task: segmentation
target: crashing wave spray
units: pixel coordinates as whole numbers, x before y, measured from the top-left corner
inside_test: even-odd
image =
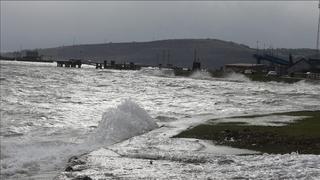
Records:
[[[205,71],[196,71],[192,73],[190,77],[194,79],[202,79],[206,80],[208,79],[212,79],[212,77],[209,72]]]
[[[131,100],[126,100],[117,107],[108,109],[103,115],[101,120],[95,132],[88,137],[84,142],[79,144],[64,142],[59,140],[55,141],[40,143],[24,144],[18,147],[12,146],[1,147],[1,157],[5,157],[1,161],[1,168],[0,179],[6,179],[26,177],[30,178],[39,174],[47,174],[48,176],[43,179],[51,179],[61,167],[63,167],[67,159],[72,156],[88,152],[100,147],[110,145],[147,132],[158,127],[154,120],[149,115],[146,111]]]
[[[158,127],[156,123],[145,110],[140,107],[134,102],[130,100],[126,100],[116,108],[111,108],[106,111],[103,115],[98,127],[96,131],[89,139],[89,143],[93,143],[101,145],[108,145],[116,143],[122,141],[131,137],[139,135],[145,133]]]
[[[232,73],[227,74],[225,78],[229,80],[240,82],[249,82],[250,80],[249,78],[242,74],[232,72]]]
[[[139,72],[143,74],[155,76],[164,77],[173,77],[175,76],[174,71],[173,69],[164,68],[158,69],[160,68],[149,67],[145,67],[147,68],[142,68]]]

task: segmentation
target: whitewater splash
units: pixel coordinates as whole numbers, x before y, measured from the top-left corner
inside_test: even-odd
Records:
[[[122,141],[131,137],[139,135],[145,133],[158,127],[158,126],[154,120],[147,112],[134,102],[130,100],[126,100],[116,108],[111,108],[106,111],[103,115],[98,127],[96,131],[89,139],[88,143],[93,144],[108,145],[116,143]]]
[[[183,139],[172,138],[172,136],[196,123],[203,122],[208,118],[200,115],[199,117],[187,118],[168,123],[167,125],[139,136],[136,136],[126,141],[93,151],[88,154],[77,157],[75,161],[68,162],[68,166],[75,171],[65,171],[58,174],[55,180],[90,179],[213,179],[298,179],[319,179],[320,175],[319,168],[320,155],[300,155],[296,153],[286,154],[282,155],[278,154],[272,155],[267,154],[255,155],[257,152],[248,150],[217,146],[209,142],[196,139],[182,138]],[[246,154],[246,156],[239,156],[235,154]]]
[[[196,71],[192,73],[190,77],[194,79],[198,79],[207,80],[212,79],[212,77],[209,72],[205,71]]]
[[[130,138],[134,136],[140,135],[158,127],[158,126],[145,110],[140,107],[134,102],[130,100],[125,100],[115,108],[110,108],[104,113],[100,122],[95,132],[94,132],[82,143],[63,142],[58,140],[44,142],[43,144],[36,142],[30,144],[24,143],[19,146],[13,145],[8,145],[1,148],[1,174],[1,179],[16,178],[23,176],[27,177],[41,171],[52,173],[45,176],[37,177],[40,179],[48,179],[49,177],[54,175],[64,167],[68,158],[72,156],[89,152],[97,148],[107,146]]]
[[[160,68],[150,67],[145,67],[147,68],[143,68],[139,71],[138,72],[142,74],[154,76],[163,77],[173,77],[175,76],[174,71],[173,69],[164,68],[158,69]]]
[[[52,67],[53,64],[9,62],[0,61],[1,67],[0,75],[1,107],[1,125],[0,129],[1,157],[1,166],[0,179],[51,179],[64,168],[69,157],[88,152],[111,142],[105,138],[89,143],[88,137],[102,135],[97,132],[99,121],[103,112],[108,108],[114,107],[128,97],[134,97],[136,102],[142,105],[152,117],[158,117],[158,124],[163,124],[161,128],[156,129],[140,136],[136,136],[111,146],[119,147],[117,153],[138,157],[146,155],[153,157],[160,157],[177,159],[182,154],[192,154],[196,160],[199,156],[198,150],[205,147],[194,140],[182,140],[169,138],[190,126],[190,120],[196,124],[211,119],[248,115],[306,110],[320,110],[319,95],[320,88],[319,84],[304,82],[291,84],[272,82],[246,82],[234,83],[234,81],[223,78],[213,78],[209,80],[198,80],[182,77],[167,78],[145,73],[139,71],[97,70],[88,68],[70,69]],[[252,156],[234,168],[239,174],[252,173],[252,166],[239,172],[243,163],[252,165],[251,160],[260,158],[262,156]],[[171,167],[175,162],[170,161],[163,163],[164,167],[170,168],[167,172],[163,167],[161,172],[156,168],[152,168],[165,176],[171,170],[175,172],[177,168]],[[133,178],[140,176],[135,176],[136,169],[131,169],[123,166],[128,174]],[[294,170],[305,171],[306,163],[300,164],[293,161],[297,166]],[[130,165],[132,158],[122,159],[124,165]],[[113,170],[119,159],[114,159],[115,165],[104,160]],[[279,171],[289,169],[286,165],[278,167]],[[181,175],[185,174],[191,169],[182,169]],[[301,161],[309,160],[309,157],[301,157]],[[228,174],[228,166],[221,176]],[[139,143],[133,139],[139,139],[146,140]],[[319,164],[317,159],[310,157],[315,163]],[[125,142],[131,142],[126,146],[120,146]],[[213,168],[207,169],[213,173]],[[269,161],[274,164],[272,157]],[[147,164],[141,163],[142,168]],[[201,117],[206,114],[210,117]],[[293,179],[300,176],[291,176]],[[204,168],[200,164],[198,168]],[[183,176],[175,176],[179,179]],[[195,117],[201,116],[200,120]],[[148,159],[143,161],[149,163]],[[220,158],[228,157],[224,155]]]
[[[232,73],[227,74],[225,78],[232,81],[243,82],[250,82],[250,79],[249,78],[242,74],[232,72]]]

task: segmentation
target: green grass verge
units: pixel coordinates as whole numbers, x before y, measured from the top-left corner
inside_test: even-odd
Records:
[[[293,112],[269,114],[270,115],[279,115],[302,116],[308,116],[308,117],[285,126],[276,127],[272,126],[253,126],[240,123],[230,122],[232,123],[222,123],[214,124],[210,123],[206,124],[202,124],[187,130],[175,136],[175,137],[192,138],[211,140],[217,144],[259,151],[269,153],[278,153],[282,154],[286,153],[297,152],[303,154],[320,154],[320,111],[300,111],[298,112]],[[243,116],[246,118],[260,117],[258,116]],[[261,115],[265,117],[269,115]]]

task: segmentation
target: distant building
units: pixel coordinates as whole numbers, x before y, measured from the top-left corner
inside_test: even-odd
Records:
[[[267,65],[263,64],[252,64],[242,63],[239,63],[235,64],[226,64],[224,70],[227,72],[245,73],[248,72],[253,73],[262,72],[266,72],[267,70]]]
[[[307,59],[303,58],[296,62],[291,66],[287,70],[289,74],[296,73],[304,73],[309,72],[316,73],[320,73],[320,59],[315,59],[311,58]]]
[[[39,57],[39,55],[38,51],[26,51],[26,56],[24,57]]]
[[[23,60],[27,60],[34,61],[41,60],[41,56],[39,56],[39,54],[37,50],[28,50],[25,52],[25,56],[22,57]]]
[[[263,53],[265,54],[254,54],[253,57],[256,58],[257,62],[257,64],[265,64],[268,66],[268,70],[271,71],[276,71],[278,75],[283,75],[287,74],[287,70],[293,62],[293,59],[291,53],[289,56],[289,61],[279,57],[269,54]]]

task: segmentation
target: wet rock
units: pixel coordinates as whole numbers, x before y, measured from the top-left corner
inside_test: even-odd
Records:
[[[242,176],[238,177],[234,177],[231,179],[240,180],[248,180],[250,178],[240,177]]]
[[[69,172],[74,170],[73,169],[71,166],[67,166],[65,170],[65,171]]]
[[[86,175],[83,176],[79,176],[73,179],[74,180],[91,180],[93,179]]]
[[[104,173],[104,175],[108,177],[108,176],[113,177],[114,176],[113,173]]]
[[[154,119],[156,119],[163,122],[167,122],[177,120],[177,118],[164,116],[158,116]]]
[[[219,160],[218,163],[220,165],[225,165],[234,163],[234,161],[229,159],[225,159],[223,160]]]
[[[68,161],[67,166],[65,169],[66,172],[81,171],[87,168],[85,160],[76,156],[72,156]]]
[[[74,171],[80,171],[84,170],[88,168],[88,166],[84,165],[77,165],[73,166],[68,166],[65,170],[67,171],[68,169],[69,172]]]
[[[187,163],[197,164],[206,163],[207,161],[208,160],[203,157],[199,157],[197,158],[192,158],[182,159],[182,162]]]
[[[85,161],[76,156],[71,156],[73,157],[69,158],[68,163],[68,165],[73,166],[77,165],[81,165],[85,164]]]

